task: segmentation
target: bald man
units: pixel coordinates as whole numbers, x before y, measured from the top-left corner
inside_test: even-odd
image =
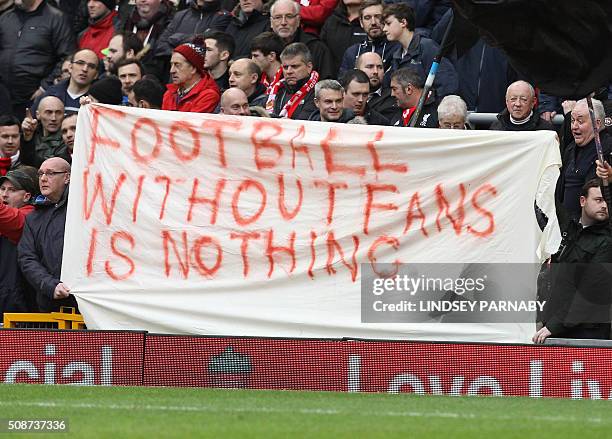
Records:
[[[260,106],[265,107],[268,96],[266,94],[266,87],[260,82],[261,76],[261,70],[257,64],[252,59],[246,58],[235,60],[229,67],[229,81],[230,87],[235,87],[241,89],[247,95],[248,101],[250,106]]]
[[[497,115],[497,119],[490,127],[491,130],[511,131],[521,131],[554,130],[554,126],[549,122],[541,118],[539,113],[534,109],[536,102],[535,91],[531,84],[524,81],[516,81],[507,88],[506,97],[506,109]]]
[[[244,116],[249,116],[250,114],[248,99],[245,93],[241,89],[234,87],[225,91],[221,97],[220,108],[220,114]]]
[[[355,68],[364,72],[368,76],[370,84],[370,94],[367,103],[368,107],[376,111],[385,117],[390,120],[394,118],[399,109],[395,98],[391,94],[390,89],[382,86],[385,71],[382,58],[377,52],[364,52],[356,60]]]
[[[32,115],[28,112],[22,123],[22,128],[24,143],[21,148],[20,161],[24,164],[33,166],[39,168],[43,161],[51,157],[57,157],[68,158],[69,156],[66,145],[63,142],[61,132],[61,126],[64,116],[64,104],[60,99],[54,96],[47,96],[42,98],[36,111],[36,118],[31,117]]]
[[[21,239],[18,246],[18,262],[24,276],[31,286],[36,289],[38,307],[41,312],[49,312],[58,311],[61,306],[78,307],[74,296],[70,296],[70,288],[60,280],[62,261],[65,225],[70,178],[70,164],[62,158],[55,157],[44,161],[41,165],[38,174],[41,195],[34,200],[35,211],[26,218],[26,222]]]

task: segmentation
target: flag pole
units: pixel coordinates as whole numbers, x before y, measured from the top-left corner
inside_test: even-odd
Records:
[[[410,121],[409,126],[414,127],[421,113],[426,100],[431,89],[438,69],[442,59],[445,48],[454,20],[454,10],[447,25],[447,26],[438,52],[434,58],[418,103],[414,113]]]

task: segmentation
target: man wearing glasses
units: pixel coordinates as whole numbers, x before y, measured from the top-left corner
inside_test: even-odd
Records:
[[[25,278],[36,291],[37,295],[37,301],[40,312],[51,312],[59,310],[60,306],[78,307],[74,296],[70,296],[70,288],[60,281],[69,181],[70,183],[70,165],[62,158],[55,157],[44,161],[38,172],[40,191],[41,195],[34,200],[35,211],[27,217],[22,236],[18,246],[18,261]]]
[[[58,98],[63,102],[66,112],[77,112],[80,107],[79,101],[81,97],[87,94],[91,85],[98,76],[99,70],[99,60],[95,52],[89,49],[83,49],[77,51],[72,55],[70,67],[70,77],[49,88],[45,94],[34,103],[31,109],[32,114],[35,114],[41,99],[47,96],[54,96]]]
[[[320,79],[327,79],[334,78],[336,74],[332,57],[328,47],[317,37],[300,29],[300,4],[293,0],[278,0],[271,6],[270,13],[271,25],[273,32],[277,34],[287,45],[298,42],[306,45],[312,55],[314,69],[319,73]]]
[[[525,131],[548,130],[554,130],[554,126],[549,122],[541,118],[539,113],[535,108],[536,100],[534,88],[528,83],[524,81],[516,81],[509,86],[506,93],[506,109],[497,115],[497,120],[493,122],[490,128],[491,130],[510,131]]]

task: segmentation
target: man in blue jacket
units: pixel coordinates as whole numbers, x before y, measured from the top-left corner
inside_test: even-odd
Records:
[[[391,71],[386,74],[384,83],[389,85],[392,72],[404,67],[410,67],[418,70],[422,77],[426,78],[433,63],[434,57],[439,53],[439,46],[432,40],[415,33],[415,18],[413,10],[405,4],[401,3],[386,6],[383,12],[384,25],[383,30],[389,41],[398,41],[400,45],[394,54],[392,60]],[[442,58],[433,84],[439,98],[451,94],[456,94],[459,85],[456,70],[448,59]]]

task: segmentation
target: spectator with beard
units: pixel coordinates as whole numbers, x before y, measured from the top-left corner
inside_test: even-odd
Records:
[[[54,80],[53,69],[62,59],[74,51],[75,39],[68,21],[62,12],[52,6],[45,0],[15,0],[15,7],[0,16],[0,75],[11,94],[11,100],[14,114],[20,119],[24,117],[26,108],[31,101],[41,96]],[[21,35],[23,30],[27,30],[22,39]]]
[[[20,158],[23,164],[33,166],[37,168],[47,159],[53,157],[62,157],[65,159],[69,157],[66,146],[63,143],[60,129],[62,121],[64,117],[64,106],[62,102],[59,98],[52,96],[47,96],[41,100],[36,113],[36,119],[26,116],[21,125],[24,143],[21,149],[21,154]]]
[[[132,59],[123,59],[117,65],[117,75],[121,83],[122,92],[124,97],[122,101],[123,104],[128,104],[133,97],[131,94],[134,84],[144,76],[144,70],[142,65],[139,61]]]
[[[167,57],[157,57],[157,47],[160,37],[167,27],[171,19],[173,9],[171,3],[167,0],[137,0],[135,6],[125,21],[120,27],[122,30],[136,34],[143,45],[143,55],[140,60],[145,68],[146,73],[153,74],[159,78],[165,78],[168,70],[167,66],[168,62]]]
[[[341,75],[346,71],[355,68],[357,58],[362,54],[369,52],[376,52],[381,56],[383,63],[383,74],[391,65],[391,59],[393,54],[397,49],[399,43],[395,41],[388,41],[383,31],[383,25],[382,18],[384,3],[380,0],[365,0],[359,9],[359,18],[360,24],[366,34],[366,38],[361,42],[350,46],[344,53],[339,70],[339,75]]]
[[[356,116],[363,117],[367,124],[374,125],[389,125],[389,120],[381,114],[369,107],[368,102],[370,91],[370,82],[368,76],[362,71],[357,69],[353,69],[344,74],[340,82],[345,91],[343,104],[344,108],[352,111]]]
[[[391,79],[391,95],[396,98],[399,110],[396,115],[391,121],[391,125],[396,126],[406,127],[410,126],[416,110],[417,105],[422,94],[425,82],[416,69],[408,68],[403,68],[393,72]],[[437,107],[437,103],[434,92],[430,91],[429,95],[426,99],[423,107],[414,126],[424,128],[438,128]]]
[[[114,10],[116,5],[114,0],[88,0],[87,4],[89,20],[89,25],[80,35],[78,41],[78,46],[80,49],[87,48],[93,50],[101,60],[105,57],[101,51],[106,48],[115,31],[119,24],[119,18],[118,13]]]
[[[179,46],[174,50],[171,60],[171,67],[170,72],[172,80],[172,84],[167,85],[167,90],[163,98],[162,110],[209,113],[213,112],[219,103],[220,97],[219,90],[214,80],[204,66],[206,53],[204,42],[200,37],[196,37],[192,43],[186,43]]]
[[[100,63],[96,54],[91,49],[80,49],[72,57],[70,68],[70,78],[59,83],[51,87],[43,96],[54,96],[60,99],[64,105],[65,111],[70,112],[78,112],[80,105],[80,97],[86,95],[91,85],[98,75]],[[32,113],[36,113],[38,102],[37,100],[32,107]]]
[[[232,18],[225,31],[234,38],[236,45],[232,58],[237,59],[251,56],[251,44],[254,38],[266,31],[270,30],[270,23],[268,15],[263,12],[264,7],[263,0],[240,0],[238,6],[234,9]]]
[[[170,56],[174,48],[181,44],[186,42],[195,35],[202,34],[209,31],[225,31],[230,21],[231,17],[229,13],[221,9],[220,0],[190,0],[187,8],[175,14],[175,15],[161,36],[156,51],[156,56]]]
[[[116,75],[117,73],[116,64],[123,59],[137,59],[143,47],[142,43],[135,34],[127,32],[128,33],[119,33],[113,36],[109,42],[108,47],[102,50],[102,52],[105,56],[104,61],[104,66],[107,73]]]
[[[31,290],[23,278],[17,262],[17,246],[22,234],[27,215],[33,212],[34,208],[31,203],[39,192],[37,170],[28,166],[24,166],[19,169],[12,170],[0,179],[0,319],[5,312],[34,312],[36,308],[34,299]]]
[[[382,83],[384,74],[384,67],[382,58],[377,52],[365,52],[360,55],[356,62],[356,68],[362,71],[368,76],[370,84],[370,95],[368,99],[368,107],[376,111],[389,120],[395,117],[398,110],[396,99],[394,99],[389,88],[383,87]]]
[[[266,94],[266,87],[260,81],[261,71],[256,63],[252,59],[243,58],[233,62],[229,69],[229,81],[230,87],[236,87],[244,91],[247,96],[249,105],[265,107],[268,96]]]

